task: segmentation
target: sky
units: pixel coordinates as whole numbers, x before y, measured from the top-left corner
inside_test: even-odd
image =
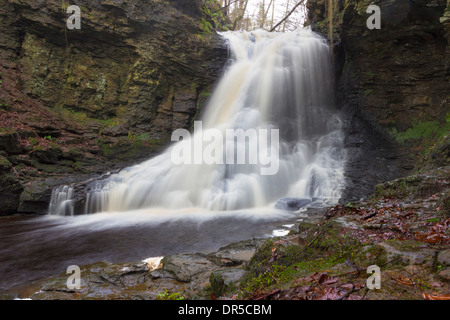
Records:
[[[285,16],[286,12],[286,4],[288,0],[275,0],[275,21],[277,22],[281,20]],[[249,0],[247,11],[250,15],[254,14],[256,15],[258,9],[258,5],[263,2],[261,0]],[[292,20],[298,21],[297,26],[303,24],[304,16],[304,12],[302,12],[303,6],[300,6],[296,11],[291,17]],[[289,12],[293,7],[299,0],[289,0],[290,5],[289,6]],[[265,0],[266,5],[267,7],[271,0]],[[269,10],[269,16],[271,16],[272,9]]]

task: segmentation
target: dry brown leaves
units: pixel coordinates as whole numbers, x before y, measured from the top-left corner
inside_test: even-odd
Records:
[[[299,278],[295,281],[293,287],[284,290],[278,289],[268,293],[260,293],[255,295],[250,298],[252,300],[361,300],[362,297],[353,293],[365,288],[365,284],[344,283],[344,284],[339,283],[338,277],[329,276],[328,274],[315,272],[314,273],[305,277]]]
[[[446,220],[434,223],[426,232],[418,232],[414,235],[416,239],[423,242],[435,244],[439,244],[450,243],[450,238],[447,234],[448,228],[450,225],[450,218],[446,219]]]
[[[362,204],[357,207],[337,206],[329,209],[324,217],[330,218],[346,216],[351,217],[353,221],[361,225],[362,228],[353,229],[353,235],[362,241],[379,242],[393,239],[404,240],[416,240],[432,244],[446,244],[450,243],[450,239],[448,229],[450,225],[450,219],[445,220],[432,223],[427,222],[428,219],[434,220],[437,212],[425,207],[426,199],[423,205],[411,206],[409,207],[398,201],[390,199],[384,199],[374,204],[368,203]],[[420,229],[416,230],[419,223]]]

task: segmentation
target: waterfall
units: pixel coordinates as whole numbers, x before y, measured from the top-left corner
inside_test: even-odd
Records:
[[[70,186],[61,186],[55,187],[52,191],[51,199],[49,207],[49,213],[53,214],[65,216],[74,216],[75,206],[75,200],[73,199],[74,193],[74,188]]]
[[[222,33],[229,43],[231,63],[216,87],[199,121],[195,123],[194,132],[181,141],[173,143],[165,152],[145,162],[125,169],[91,185],[86,195],[85,213],[123,211],[155,207],[173,209],[197,207],[212,210],[234,210],[266,206],[283,197],[302,197],[317,198],[332,204],[339,200],[344,184],[343,168],[345,160],[343,148],[343,136],[334,103],[334,82],[328,46],[324,39],[307,28],[287,33],[271,33],[261,30],[250,32],[230,32]],[[54,190],[49,213],[63,215],[73,213],[72,188],[65,186]],[[181,130],[173,136],[177,141],[186,130]]]

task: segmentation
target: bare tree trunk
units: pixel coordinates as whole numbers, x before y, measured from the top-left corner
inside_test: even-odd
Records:
[[[241,27],[241,22],[245,15],[246,9],[247,11],[248,0],[240,0],[239,7],[235,4],[235,9],[236,15],[233,24],[233,30],[236,30]]]
[[[260,28],[263,28],[264,22],[265,3],[265,0],[262,0],[262,3],[259,4],[259,23],[258,23]]]
[[[268,13],[272,5],[274,0],[271,0],[266,10],[265,5],[265,1],[263,1],[262,8],[262,15],[260,23],[260,28],[264,28],[264,26],[266,22]]]
[[[223,9],[223,11],[222,12],[224,16],[228,16],[229,11],[228,6],[229,8],[229,1],[231,0],[223,0],[221,5]]]
[[[272,31],[274,25],[274,21],[275,5],[275,0],[273,0],[272,12],[271,23],[271,29]]]
[[[285,32],[286,24],[286,22],[288,18],[288,13],[290,0],[287,0],[286,9],[285,19],[281,20],[284,22],[283,26],[283,30],[281,31]]]
[[[333,2],[332,0],[328,0],[328,15],[329,23],[328,27],[329,31],[330,47],[330,52],[332,57],[334,57],[333,40],[333,20],[334,12]]]
[[[264,14],[264,17],[267,18],[268,13],[270,9],[271,8],[274,1],[275,0],[271,0]]]

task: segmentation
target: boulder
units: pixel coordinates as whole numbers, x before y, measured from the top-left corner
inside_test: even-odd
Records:
[[[47,214],[53,186],[46,181],[34,181],[24,185],[24,190],[20,196],[20,201],[18,209],[18,212],[23,213],[42,214]]]
[[[279,200],[278,200],[275,206],[276,209],[294,211],[298,210],[303,207],[312,202],[312,199],[308,198],[283,198]]]
[[[19,143],[16,135],[8,133],[0,133],[0,150],[4,150],[5,151],[9,154],[18,154],[22,151],[20,147],[19,148]]]
[[[165,271],[172,275],[175,279],[181,282],[190,282],[195,276],[205,272],[210,271],[217,269],[217,265],[216,265],[209,260],[203,256],[199,254],[179,254],[165,257],[162,261],[163,269]]]
[[[255,253],[258,245],[261,245],[264,240],[258,239],[243,241],[231,244],[221,248],[216,252],[210,255],[209,258],[213,261],[220,266],[235,266],[245,264],[249,262]]]
[[[218,270],[211,273],[210,280],[212,294],[217,297],[225,295],[233,291],[237,288],[247,272],[246,270],[239,268],[230,268],[226,269]]]
[[[0,200],[1,206],[0,211],[0,215],[7,215],[12,214],[16,212],[19,205],[20,195],[23,190],[23,188],[20,182],[16,176],[12,173],[8,173],[0,174]]]

